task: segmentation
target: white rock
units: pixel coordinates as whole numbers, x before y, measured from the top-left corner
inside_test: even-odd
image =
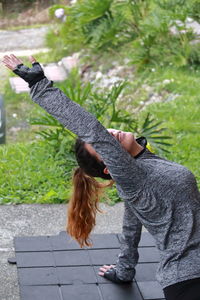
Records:
[[[128,64],[130,61],[130,59],[126,58],[124,60],[124,64]]]
[[[101,78],[102,78],[103,75],[102,72],[98,71],[96,74],[96,80],[97,80]]]
[[[166,78],[163,82],[163,84],[166,84],[164,85],[171,83],[171,80],[167,79]]]
[[[153,90],[153,87],[150,86],[146,84],[143,84],[142,87],[145,91],[150,92],[154,91]]]
[[[59,8],[57,9],[56,9],[54,13],[56,17],[56,18],[61,19],[64,17],[65,12],[63,8]]]
[[[110,77],[118,75],[124,68],[123,66],[117,66],[116,68],[109,70],[108,75]]]
[[[177,94],[170,94],[166,99],[166,100],[164,101],[169,102],[174,100],[181,95]]]
[[[186,31],[190,29],[195,33],[193,34],[200,35],[200,23],[197,23],[199,22],[193,20],[193,19],[188,17],[185,22],[184,24],[182,21],[178,20],[175,21],[175,24],[180,27],[185,27],[186,29],[186,30],[182,29],[183,30],[177,30],[179,29],[175,26],[172,26],[170,29],[171,33],[176,35],[177,34],[179,33],[177,32],[186,33]]]
[[[194,20],[191,18],[187,17],[186,21],[188,22],[186,23],[192,23]]]
[[[62,64],[66,70],[67,71],[69,72],[74,68],[78,66],[79,59],[78,61],[79,55],[79,53],[75,53],[71,56],[70,56],[62,58],[62,61],[61,59]]]
[[[187,29],[192,29],[194,33],[194,34],[199,35],[200,35],[200,24],[198,22],[194,21],[192,22],[190,22],[186,24]]]
[[[10,132],[15,133],[19,132],[21,129],[21,127],[11,127],[9,130]]]

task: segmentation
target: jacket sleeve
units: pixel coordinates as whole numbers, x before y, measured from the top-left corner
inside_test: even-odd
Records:
[[[50,114],[54,117],[68,129],[74,133],[85,142],[91,144],[107,166],[112,177],[121,188],[126,196],[129,197],[133,196],[133,185],[135,191],[141,184],[141,179],[144,178],[144,169],[136,161],[102,125],[93,115],[86,111],[78,104],[69,99],[61,90],[52,86],[52,82],[45,78],[35,84],[31,89],[31,96],[33,101],[37,103],[42,107]]]
[[[139,258],[138,247],[138,246],[141,236],[142,225],[138,218],[135,215],[130,209],[129,205],[127,201],[124,202],[125,207],[123,221],[123,228],[121,240],[121,251],[118,257],[117,263],[116,266],[116,273],[118,278],[125,281],[128,281],[133,279],[135,275],[135,267],[137,264]]]

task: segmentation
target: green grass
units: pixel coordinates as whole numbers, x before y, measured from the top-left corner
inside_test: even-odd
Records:
[[[164,121],[164,126],[168,128],[169,135],[172,137],[172,147],[170,147],[170,153],[166,155],[167,158],[182,164],[189,168],[196,176],[196,177],[200,186],[200,172],[198,164],[199,160],[200,150],[199,152],[200,138],[200,84],[199,86],[200,78],[200,72],[193,70],[179,70],[170,68],[172,69],[158,70],[149,76],[146,80],[148,84],[155,87],[159,93],[164,92],[166,93],[166,98],[160,103],[152,104],[146,107],[145,112],[150,112],[160,121]],[[171,93],[180,95],[174,100],[165,102]],[[174,79],[171,83],[164,85],[163,82],[166,79]],[[144,114],[144,112],[141,112],[141,119]]]
[[[53,148],[43,142],[38,142],[36,143],[25,143],[12,144],[0,147],[0,155],[1,159],[0,170],[0,204],[11,203],[60,203],[65,202],[69,197],[70,188],[69,175],[71,172],[67,166],[67,162],[64,164],[55,159]]]
[[[47,23],[43,24],[39,23],[40,24],[25,25],[18,25],[14,26],[13,24],[13,26],[9,26],[3,29],[4,30],[8,30],[12,31],[10,30],[14,31],[26,29],[38,28],[46,26],[48,26],[48,24]],[[1,28],[0,30],[1,32]]]
[[[25,203],[29,204],[36,203],[40,203],[44,204],[49,203],[67,203],[70,197],[72,184],[71,180],[73,169],[71,163],[67,158],[67,156],[58,159],[56,155],[53,147],[43,141],[36,141],[38,142],[12,144],[4,146],[0,146],[0,156],[1,160],[0,169],[0,204],[18,204]],[[115,188],[113,187],[106,190],[101,200],[103,202],[107,202],[110,206],[120,201]]]

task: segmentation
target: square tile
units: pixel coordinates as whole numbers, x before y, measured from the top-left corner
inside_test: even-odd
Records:
[[[56,268],[52,267],[48,268],[46,267],[42,267],[44,268],[18,268],[18,274],[20,283],[24,286],[27,285],[33,285],[31,286],[38,285],[56,285],[60,283],[58,280],[58,278],[56,272]]]
[[[28,252],[28,251],[32,252],[37,251],[49,251],[51,250],[51,246],[49,242],[49,237],[45,236],[34,236],[32,237],[15,237],[14,240],[15,251],[20,252]]]
[[[16,252],[16,256],[17,264],[18,267],[52,267],[55,265],[54,260],[54,258],[52,252]]]
[[[155,281],[156,272],[158,265],[158,263],[139,263],[136,267],[136,274],[135,279],[138,281]]]
[[[147,262],[154,263],[159,262],[159,253],[157,249],[158,248],[152,247],[143,247],[138,249],[139,251],[139,262],[142,263],[149,263]]]
[[[164,296],[163,291],[161,287],[157,281],[147,281],[145,282],[137,282],[137,284],[144,299],[145,300],[157,300],[164,299]]]
[[[143,299],[137,286],[136,283],[132,282],[134,283],[124,284],[100,284],[99,286],[103,296],[103,299],[116,300],[143,300]]]
[[[54,257],[56,266],[82,266],[89,265],[91,264],[87,250],[77,250],[71,251],[71,250],[69,251],[55,251],[54,253]]]
[[[93,284],[97,283],[97,280],[93,267],[89,266],[76,266],[74,267],[58,267],[56,268],[57,276],[61,285],[72,284]]]
[[[61,299],[66,300],[103,300],[99,292],[98,286],[94,284],[88,284],[86,285],[75,285],[61,286],[62,296],[64,297]],[[43,300],[42,298],[41,300]]]
[[[102,250],[88,250],[91,259],[91,263],[94,265],[114,264],[115,264],[118,257],[118,255],[120,252],[120,250],[118,249],[104,249]]]
[[[63,300],[60,295],[59,287],[57,286],[21,286],[20,290],[21,292],[21,300]]]

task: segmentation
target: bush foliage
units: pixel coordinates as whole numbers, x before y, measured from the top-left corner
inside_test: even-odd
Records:
[[[185,0],[149,0],[145,1],[141,0],[98,0],[80,0],[71,6],[63,6],[67,17],[65,22],[57,24],[57,29],[52,30],[48,35],[47,40],[49,46],[59,51],[63,49],[70,54],[83,49],[90,49],[93,53],[120,49],[125,44],[129,45],[129,56],[134,64],[137,64],[138,68],[148,67],[146,65],[157,65],[161,63],[167,65],[173,62],[177,67],[200,63],[197,53],[199,48],[193,41],[195,37],[191,29],[186,26],[188,17],[198,21],[200,17],[200,14],[197,8],[199,5],[199,0],[193,0],[189,1]],[[50,8],[50,13],[53,17],[54,11],[59,7],[57,5]]]

